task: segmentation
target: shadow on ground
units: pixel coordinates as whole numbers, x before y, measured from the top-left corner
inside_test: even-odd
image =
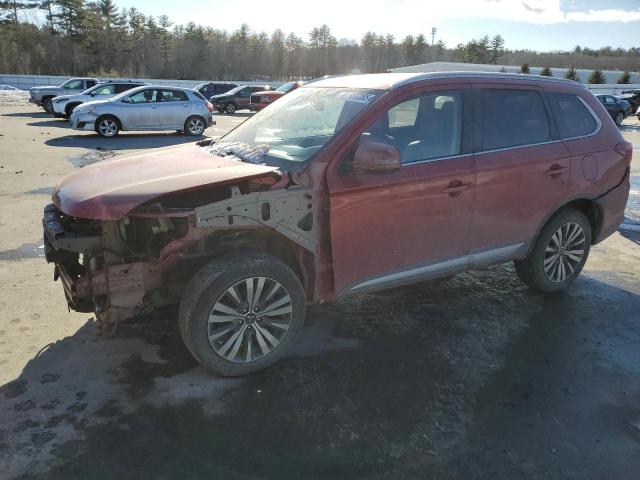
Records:
[[[27,125],[37,127],[52,127],[63,128],[67,129],[71,131],[72,130],[69,123],[66,119],[58,118],[49,118],[48,120],[33,122],[28,123]]]
[[[47,118],[51,120],[55,119],[49,114],[43,111],[33,111],[31,112],[26,112],[6,113],[1,116],[8,117],[33,118]]]
[[[57,147],[77,147],[98,150],[115,150],[138,149],[155,148],[188,143],[202,140],[204,136],[190,136],[175,132],[161,133],[134,133],[122,132],[117,137],[111,138],[103,138],[96,134],[87,134],[69,135],[50,139],[44,142],[47,145]]]
[[[0,466],[9,478],[95,479],[186,478],[435,478],[442,479],[505,478],[632,478],[640,467],[640,408],[639,296],[592,279],[581,277],[567,293],[541,296],[521,286],[510,268],[503,266],[458,276],[446,282],[430,282],[373,295],[349,297],[335,303],[310,308],[307,323],[295,353],[269,369],[241,379],[219,379],[196,364],[180,341],[173,310],[123,324],[115,337],[100,336],[92,319],[74,334],[45,349],[26,365],[20,377],[0,389]]]

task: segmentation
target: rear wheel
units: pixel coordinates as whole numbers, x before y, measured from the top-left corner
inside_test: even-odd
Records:
[[[234,114],[236,110],[236,106],[235,103],[231,102],[226,105],[225,110],[227,114]]]
[[[540,233],[529,255],[523,260],[518,260],[514,262],[516,272],[521,280],[533,289],[543,292],[552,292],[560,290],[569,285],[580,273],[588,257],[591,243],[591,228],[588,218],[581,212],[570,208],[566,208],[557,213],[547,224]]]
[[[289,267],[275,258],[264,254],[257,254],[233,259],[212,261],[200,270],[186,287],[180,306],[179,318],[181,335],[186,346],[198,361],[218,374],[225,376],[239,376],[270,366],[279,359],[289,350],[303,325],[305,312],[305,297],[299,279]]]
[[[102,116],[97,119],[95,129],[98,134],[103,137],[108,138],[115,137],[119,133],[120,127],[118,121],[115,117],[111,116]]]
[[[615,117],[614,120],[616,124],[616,125],[620,126],[623,123],[624,119],[624,115],[622,112],[618,112]]]
[[[42,100],[41,104],[44,110],[48,113],[53,113],[52,101],[52,97],[47,97]]]
[[[206,127],[205,121],[202,117],[196,116],[191,116],[186,120],[185,125],[185,132],[192,136],[197,136],[202,135]]]

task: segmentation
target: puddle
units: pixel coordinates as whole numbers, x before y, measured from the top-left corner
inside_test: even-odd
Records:
[[[43,187],[41,188],[35,189],[25,193],[28,195],[49,195],[49,196],[53,193],[54,187]]]
[[[117,155],[117,153],[113,151],[109,150],[99,150],[95,151],[92,151],[85,154],[79,156],[67,157],[67,159],[74,167],[79,168],[104,160],[109,159]]]
[[[0,252],[0,261],[15,261],[25,259],[44,257],[44,245],[40,243],[26,243],[17,248],[1,251]]]

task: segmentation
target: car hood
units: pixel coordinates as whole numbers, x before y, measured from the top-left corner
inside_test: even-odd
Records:
[[[61,90],[61,87],[59,86],[34,86],[29,89],[30,91],[35,90]]]
[[[234,97],[235,96],[231,95],[224,93],[226,94],[219,94],[211,96],[211,98],[210,99],[215,101],[216,100],[221,100],[230,99]]]
[[[185,145],[149,150],[98,163],[82,168],[63,179],[56,187],[52,195],[53,202],[65,214],[81,218],[105,220],[118,220],[143,203],[170,193],[197,189],[265,176],[278,168],[245,163],[233,157],[222,157],[214,155],[194,143]]]

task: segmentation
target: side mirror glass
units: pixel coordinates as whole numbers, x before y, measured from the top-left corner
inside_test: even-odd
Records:
[[[399,170],[401,165],[400,156],[398,149],[391,145],[379,142],[364,142],[359,145],[354,155],[354,159],[352,164],[353,172],[357,174],[366,173],[390,173]]]
[[[132,100],[128,97],[124,97],[126,98],[122,99],[122,103],[132,103]]]

